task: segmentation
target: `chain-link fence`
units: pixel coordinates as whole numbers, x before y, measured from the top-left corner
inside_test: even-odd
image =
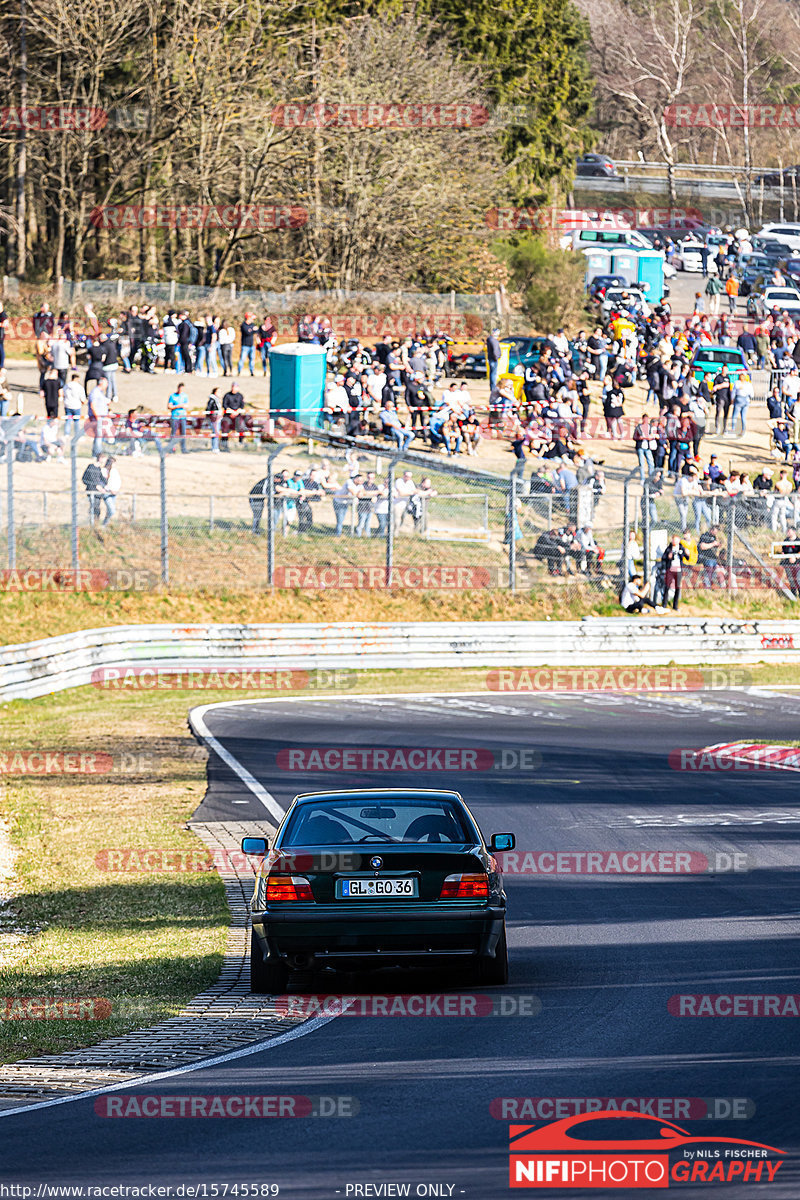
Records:
[[[589,590],[613,597],[631,573],[640,572],[659,596],[663,554],[675,533],[685,542],[683,593],[758,590],[790,597],[797,595],[795,557],[787,546],[800,519],[800,493],[730,497],[720,490],[681,498],[654,478],[642,483],[634,474],[603,496],[591,476],[561,489],[542,471],[529,471],[521,461],[508,476],[493,475],[417,440],[403,452],[389,443],[359,444],[333,433],[311,432],[279,442],[280,428],[174,429],[172,436],[159,424],[136,438],[120,427],[76,432],[19,417],[0,420],[0,548],[7,587],[168,588],[173,590],[358,589],[403,588],[430,591],[505,589],[543,593],[557,601],[584,600]]]
[[[624,485],[621,575],[641,574],[654,600],[662,602],[674,597],[674,585],[667,596],[665,554],[675,538],[685,551],[681,558],[681,591],[685,595],[700,592],[775,592],[793,601],[800,596],[800,541],[795,545],[797,529],[800,525],[800,493],[782,494],[770,491],[730,495],[721,488],[681,495],[671,486],[665,487],[657,476],[641,482],[630,477]]]

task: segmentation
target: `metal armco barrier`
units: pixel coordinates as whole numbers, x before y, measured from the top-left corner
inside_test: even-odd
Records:
[[[705,665],[800,661],[800,622],[658,617],[641,619],[619,618],[558,622],[375,623],[371,624],[155,625],[116,626],[86,630],[0,649],[0,700],[36,697],[90,683],[99,668],[217,669],[306,670],[337,668],[425,669],[430,667],[615,666]]]

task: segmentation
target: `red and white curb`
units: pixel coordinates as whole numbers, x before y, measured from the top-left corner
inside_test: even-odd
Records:
[[[800,746],[774,745],[759,743],[735,742],[715,744],[697,749],[686,748],[672,751],[669,757],[672,769],[686,771],[725,771],[731,773],[739,771],[800,771]]]

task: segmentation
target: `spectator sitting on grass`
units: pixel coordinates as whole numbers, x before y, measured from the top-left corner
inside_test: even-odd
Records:
[[[625,583],[620,596],[620,603],[627,613],[641,613],[644,606],[652,608],[657,612],[662,613],[666,611],[663,607],[657,605],[648,597],[649,585],[646,589],[643,584],[642,576],[637,574]]]

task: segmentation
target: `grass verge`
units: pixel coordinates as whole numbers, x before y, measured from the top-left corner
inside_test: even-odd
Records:
[[[503,591],[460,592],[289,590],[240,591],[234,590],[178,592],[0,592],[0,607],[7,643],[21,643],[86,628],[142,623],[185,623],[344,622],[580,619],[584,616],[623,616],[614,592],[602,592],[588,584],[565,579],[563,586],[553,585],[548,590],[513,594]],[[743,621],[759,619],[798,619],[798,607],[772,591],[732,594],[688,594],[681,601],[680,616],[726,617]]]

